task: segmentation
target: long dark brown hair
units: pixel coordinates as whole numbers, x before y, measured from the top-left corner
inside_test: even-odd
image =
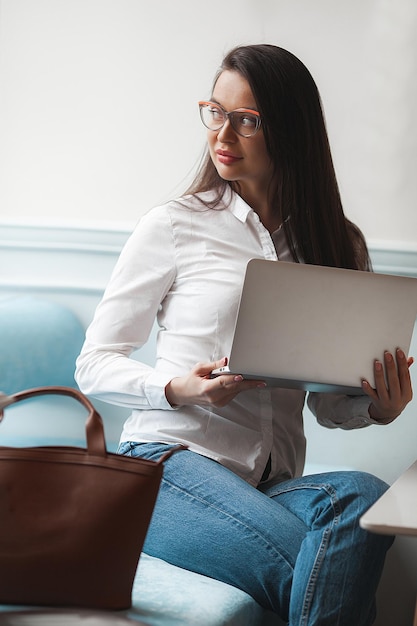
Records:
[[[344,214],[331,154],[319,92],[310,72],[298,58],[288,51],[274,45],[263,44],[236,47],[226,55],[213,83],[224,70],[236,71],[247,80],[254,96],[262,119],[262,127],[268,152],[272,160],[274,171],[272,183],[269,190],[270,203],[282,221],[289,246],[295,260],[313,264],[356,269],[371,269],[367,247],[362,233]],[[227,185],[235,185],[220,178],[207,150],[194,181],[186,192],[192,194],[215,189],[219,199]]]

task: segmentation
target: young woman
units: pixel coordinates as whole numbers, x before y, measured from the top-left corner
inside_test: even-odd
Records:
[[[271,45],[237,47],[227,55],[216,77],[210,101],[200,103],[201,120],[207,128],[208,153],[187,195],[145,214],[123,250],[90,328],[77,365],[77,381],[84,392],[132,409],[121,436],[120,454],[157,459],[168,447],[181,442],[189,447],[167,461],[162,485],[144,551],[179,566],[213,577],[245,590],[263,606],[279,614],[293,626],[359,626],[372,624],[375,615],[374,596],[391,538],[371,534],[359,528],[359,518],[387,487],[379,479],[363,472],[338,472],[302,477],[305,455],[302,413],[305,400],[304,391],[265,387],[265,383],[227,374],[211,380],[210,371],[225,364],[231,346],[233,327],[246,265],[251,257],[369,270],[367,247],[359,230],[345,218],[337,186],[317,88],[307,68],[291,53]],[[348,429],[390,422],[399,415],[412,396],[409,369],[410,362],[401,350],[375,363],[375,389],[364,380],[362,397],[309,393],[308,404],[322,425]],[[157,360],[153,368],[128,357],[148,339],[155,317],[158,321]]]

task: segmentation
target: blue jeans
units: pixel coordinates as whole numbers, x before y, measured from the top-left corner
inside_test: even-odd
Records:
[[[225,582],[246,591],[262,606],[277,613],[292,626],[369,626],[375,618],[375,594],[382,570],[386,552],[394,538],[370,533],[359,527],[359,518],[388,486],[373,475],[361,472],[333,472],[288,480],[266,489],[255,488],[215,461],[186,450],[175,453],[165,464],[164,475],[144,548],[146,553],[181,567]],[[159,443],[122,443],[118,453],[155,460],[171,446]]]

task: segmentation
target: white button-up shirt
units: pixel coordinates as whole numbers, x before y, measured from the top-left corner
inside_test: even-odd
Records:
[[[120,441],[136,441],[183,442],[191,450],[219,461],[253,485],[258,485],[270,454],[272,467],[269,480],[274,482],[302,474],[305,458],[305,443],[302,414],[306,394],[302,391],[276,388],[258,389],[242,392],[224,408],[192,405],[172,408],[165,397],[165,387],[172,378],[187,374],[196,363],[217,360],[229,355],[239,300],[247,262],[253,258],[292,261],[282,228],[270,235],[255,212],[236,194],[228,189],[215,209],[209,208],[197,198],[189,196],[153,209],[142,218],[123,249],[103,298],[87,331],[85,344],[77,361],[76,380],[84,393],[133,409],[125,424]],[[310,393],[308,403],[320,422],[328,427],[357,428],[373,422],[368,416],[369,398]],[[147,341],[156,317],[159,326],[156,363],[151,367],[129,356]],[[199,195],[206,200],[212,197],[209,193]]]

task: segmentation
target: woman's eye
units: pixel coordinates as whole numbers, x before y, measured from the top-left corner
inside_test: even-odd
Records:
[[[257,122],[257,120],[255,116],[247,115],[242,115],[239,121],[240,124],[245,127],[255,127]]]
[[[209,112],[212,118],[217,120],[223,118],[223,114],[222,113],[219,109],[215,108],[208,108]]]

